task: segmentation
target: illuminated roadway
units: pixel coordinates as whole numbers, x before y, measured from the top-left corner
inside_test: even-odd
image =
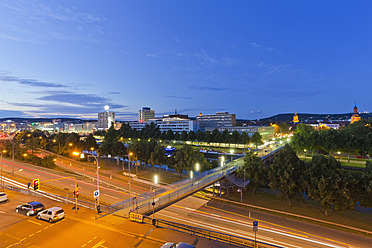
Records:
[[[308,223],[289,219],[255,211],[251,211],[251,218],[248,217],[250,210],[231,205],[212,202],[211,205],[207,206],[208,201],[193,197],[189,197],[167,208],[155,213],[155,217],[175,222],[238,236],[254,239],[254,233],[252,229],[252,222],[256,216],[259,226],[259,230],[257,233],[257,239],[261,241],[285,247],[292,247],[296,248],[307,247],[335,247],[339,248],[343,247],[371,247],[372,239],[366,237]]]
[[[286,247],[371,247],[372,239],[362,236],[298,221],[286,219],[279,217],[252,211],[252,217],[256,217],[259,222],[259,230],[257,234],[258,240]],[[251,225],[252,219],[247,217],[249,210],[240,208],[233,206],[214,203],[210,206],[205,206],[208,201],[193,197],[189,197],[165,209],[155,213],[155,217],[194,226],[248,238],[254,238],[254,233]],[[109,203],[114,203],[128,198],[128,186],[124,177],[120,177],[120,180],[115,179],[111,179],[106,175],[99,176],[102,181],[100,188],[101,192],[101,201]],[[13,164],[17,174],[30,178],[40,178],[40,182],[62,176],[56,173],[47,171],[42,168],[13,162],[5,159],[3,168],[6,176],[11,171]],[[80,194],[89,195],[96,189],[96,181],[86,180],[78,180]],[[79,165],[72,162],[67,164],[69,170],[83,172],[90,178],[95,178],[95,167],[88,168],[84,166],[84,170]],[[74,183],[73,178],[59,181],[49,183],[62,189],[66,187],[73,191]],[[132,185],[132,192],[137,191],[142,193],[148,191],[149,185],[143,184],[135,186]],[[66,166],[66,158],[62,164],[62,160],[56,162]],[[16,171],[21,168],[23,171]]]

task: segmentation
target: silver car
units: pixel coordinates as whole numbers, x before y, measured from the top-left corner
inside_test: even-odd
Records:
[[[50,222],[51,223],[61,219],[65,218],[65,213],[63,209],[59,207],[53,207],[48,209],[47,209],[38,213],[37,218],[40,219],[46,220]]]
[[[182,242],[176,243],[168,242],[161,246],[161,248],[194,248],[196,247],[187,243]]]
[[[0,202],[4,202],[8,200],[8,196],[3,192],[0,192]]]

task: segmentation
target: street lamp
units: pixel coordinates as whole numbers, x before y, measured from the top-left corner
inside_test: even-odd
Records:
[[[196,172],[199,172],[199,163],[196,163]]]
[[[6,150],[2,150],[1,153],[1,187],[2,191],[4,191],[4,187],[3,172],[3,153],[4,153],[8,152]]]
[[[193,171],[190,171],[190,177],[192,180],[192,187],[193,185]]]
[[[224,156],[222,156],[221,159],[221,167],[225,166],[224,165]]]
[[[128,167],[129,175],[128,179],[129,189],[129,200],[131,197],[131,185],[130,170],[131,165],[130,156],[134,155],[133,154],[133,152],[129,152],[128,157]]]
[[[98,157],[92,153],[89,153],[89,155],[93,156],[96,161],[97,167],[96,171],[97,177],[97,191],[99,192],[99,163]],[[99,200],[99,194],[96,199],[96,204],[97,204],[96,208],[96,212],[99,213],[101,213],[100,209]],[[73,152],[73,155],[78,155],[81,153],[77,152]],[[92,148],[89,149],[93,152],[94,150],[93,146]]]
[[[154,177],[154,184],[155,188],[153,200],[152,206],[153,204],[153,220],[154,218],[154,209],[155,203],[154,199],[156,195],[156,186],[158,182],[158,177],[156,174]]]

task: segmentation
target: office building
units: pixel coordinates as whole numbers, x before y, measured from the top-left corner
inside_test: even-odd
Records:
[[[161,119],[152,119],[148,122],[153,122],[158,126],[160,131],[163,132],[167,132],[168,130],[172,130],[174,134],[175,133],[180,133],[183,131],[189,132],[192,131],[196,132],[199,128],[198,122],[193,120],[190,120],[187,115],[180,115],[177,114],[173,115],[167,115],[165,116]]]
[[[234,114],[230,114],[227,112],[217,112],[216,114],[208,115],[202,115],[201,112],[199,116],[196,116],[196,119],[199,123],[200,128],[203,132],[204,130],[212,128],[212,129],[219,128],[228,127],[232,127],[236,126],[236,115]]]
[[[150,119],[154,119],[155,117],[155,111],[150,109],[149,107],[143,107],[143,108],[139,110],[138,115],[138,122],[145,123],[149,121]]]

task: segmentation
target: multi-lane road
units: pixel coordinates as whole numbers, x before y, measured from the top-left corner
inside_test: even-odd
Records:
[[[253,218],[257,218],[259,222],[258,240],[286,247],[371,247],[372,239],[366,237],[316,225],[288,219],[258,212],[251,212],[251,217],[249,217],[248,210],[229,205],[211,202],[193,197],[189,197],[167,208],[155,213],[155,217],[230,234],[247,238],[253,238],[252,223]],[[115,203],[129,198],[128,185],[128,177],[105,170],[100,170],[100,181],[101,201],[109,203]],[[58,157],[57,164],[79,175],[85,175],[78,179],[80,194],[89,195],[96,189],[96,167],[72,161],[66,158]],[[14,165],[15,173],[28,178],[40,178],[42,190],[44,180],[46,181],[66,176],[58,173],[37,167],[15,162],[5,159],[3,168],[6,176],[12,170]],[[132,196],[135,196],[135,192],[141,193],[149,191],[152,184],[150,183],[132,181]],[[50,184],[63,189],[68,187],[72,192],[74,189],[74,180],[71,178],[50,182]]]

